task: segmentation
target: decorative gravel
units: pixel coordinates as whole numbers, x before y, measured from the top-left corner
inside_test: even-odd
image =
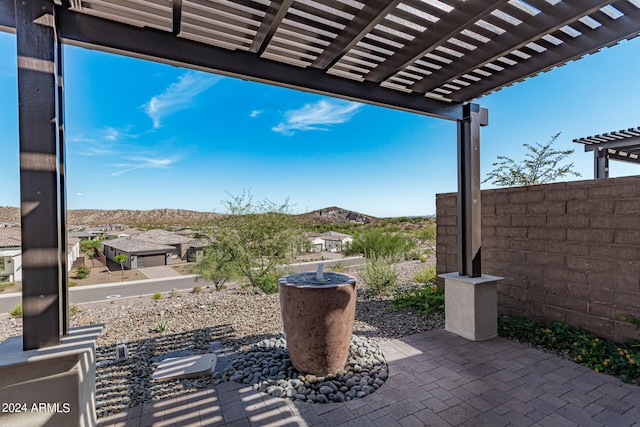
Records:
[[[420,316],[410,311],[392,309],[391,298],[372,298],[364,285],[358,281],[358,296],[351,360],[341,377],[314,379],[296,372],[287,362],[288,358],[282,336],[282,325],[278,295],[265,295],[243,290],[229,290],[218,292],[209,288],[199,293],[166,293],[160,301],[142,297],[79,305],[81,311],[70,320],[71,326],[104,323],[104,329],[97,341],[96,400],[98,417],[102,417],[148,401],[174,397],[212,386],[221,381],[236,380],[267,392],[281,395],[283,390],[287,398],[310,401],[320,402],[338,400],[371,392],[386,378],[386,364],[383,357],[376,362],[377,341],[396,338],[419,332],[444,327],[443,315]],[[151,376],[158,364],[167,357],[214,352],[219,356],[215,374],[211,377],[165,381],[152,380]],[[276,373],[254,375],[245,383],[250,369],[244,373],[249,366],[239,369],[239,362],[257,351],[279,368]],[[418,260],[395,264],[402,288],[418,286],[410,280],[415,272],[429,265]],[[0,321],[0,341],[22,333],[22,320],[2,317]],[[115,348],[118,343],[125,343],[129,352],[129,359],[115,363]],[[375,356],[371,357],[353,356],[362,350]],[[347,272],[357,277],[357,268]],[[291,396],[292,391],[287,387],[293,387],[296,392]]]
[[[388,367],[385,359],[375,342],[366,338],[352,335],[349,355],[343,372],[322,377],[298,372],[291,363],[284,336],[266,339],[243,352],[222,372],[214,374],[215,382],[232,381],[249,385],[255,390],[277,397],[303,402],[316,403],[341,402],[363,397],[372,393],[380,387],[388,377]]]

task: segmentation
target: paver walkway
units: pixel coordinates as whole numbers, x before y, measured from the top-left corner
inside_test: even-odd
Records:
[[[480,342],[471,342],[443,330],[434,330],[380,344],[390,366],[390,377],[380,389],[365,398],[343,403],[319,404],[301,404],[259,393],[247,387],[231,382],[180,397],[147,403],[98,421],[100,426],[376,426],[384,427],[403,426],[530,426],[640,426],[640,386],[626,384],[614,377],[598,373],[565,359],[501,338]]]

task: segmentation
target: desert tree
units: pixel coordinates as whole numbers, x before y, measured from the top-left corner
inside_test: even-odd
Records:
[[[528,150],[524,159],[518,162],[506,156],[498,156],[498,161],[493,164],[494,169],[489,173],[483,183],[490,182],[495,185],[503,187],[535,185],[549,183],[568,175],[581,176],[578,172],[573,171],[574,163],[560,164],[575,150],[558,150],[553,147],[561,133],[557,133],[545,144],[536,143],[536,145],[522,144]]]
[[[301,230],[296,216],[291,213],[292,208],[288,199],[283,203],[279,204],[266,199],[256,202],[249,191],[245,190],[238,196],[229,195],[228,199],[221,201],[227,212],[227,214],[218,219],[213,235],[214,241],[212,248],[219,253],[227,254],[229,267],[246,278],[250,284],[267,293],[277,292],[278,286],[277,279],[282,266],[290,263],[293,256],[293,249],[298,241]]]
[[[123,254],[119,254],[114,257],[114,261],[118,262],[119,263],[121,267],[122,275],[124,275],[124,267],[123,263],[127,260],[127,255]]]
[[[203,250],[201,256],[197,257],[197,263],[191,268],[192,273],[198,275],[197,280],[201,280],[210,281],[214,283],[216,290],[223,290],[225,284],[234,273],[232,254],[228,253],[223,245],[214,242],[212,245]]]

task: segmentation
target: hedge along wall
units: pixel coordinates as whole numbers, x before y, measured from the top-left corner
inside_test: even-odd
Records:
[[[640,316],[640,176],[632,177],[603,179],[489,190],[482,190],[482,273],[505,277],[498,285],[498,301],[500,313],[527,317],[539,320],[561,321],[611,339],[636,338],[638,333],[633,325],[619,319],[624,315]],[[436,195],[437,235],[437,273],[457,272],[457,240],[456,193]]]

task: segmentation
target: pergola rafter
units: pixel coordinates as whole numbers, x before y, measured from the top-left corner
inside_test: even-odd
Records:
[[[636,37],[640,31],[640,9],[635,9],[616,19],[615,26],[601,26],[578,37],[565,41],[555,49],[549,49],[538,55],[527,60],[526,69],[532,71],[537,69],[536,73],[547,71],[552,68],[583,57],[620,42],[620,41]],[[475,85],[459,90],[453,100],[472,99],[490,91],[493,91],[522,80],[522,71],[514,67],[492,75]]]
[[[509,1],[510,0],[476,0],[470,4],[468,9],[456,9],[450,13],[446,20],[442,19],[433,24],[433,26],[396,52],[384,62],[367,74],[365,78],[369,81],[380,82],[386,80],[392,76],[430,53],[453,37],[461,33],[472,25]],[[416,90],[416,91],[424,94],[425,90]]]
[[[610,0],[566,0],[557,4],[551,12],[551,4],[546,3],[546,8],[540,13],[531,17],[511,31],[505,32],[494,39],[492,44],[484,49],[479,49],[466,55],[458,61],[431,74],[413,85],[412,89],[418,92],[429,92],[466,74],[472,73],[476,69],[510,54],[514,51],[540,38],[540,34],[549,34],[568,24],[575,21],[576,16],[584,16],[614,2]]]
[[[330,68],[339,60],[383,19],[390,11],[394,10],[401,0],[394,0],[390,1],[382,0],[373,0],[366,3],[357,15],[354,16],[353,25],[347,26],[319,56],[314,61],[310,66],[324,70]]]
[[[282,21],[287,11],[293,2],[293,0],[273,0],[270,5],[251,45],[249,49],[250,52],[258,53],[260,55],[265,51],[275,33]]]

